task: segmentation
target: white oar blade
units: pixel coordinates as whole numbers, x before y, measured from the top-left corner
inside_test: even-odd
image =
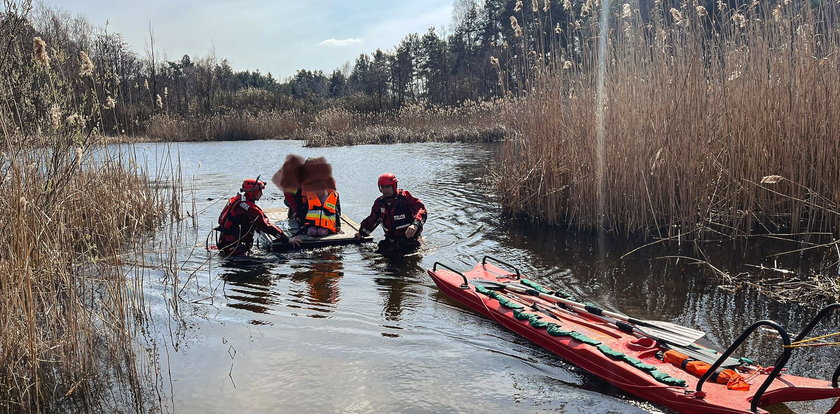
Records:
[[[698,339],[703,337],[706,333],[703,331],[664,321],[646,320],[641,320],[642,324],[635,324],[638,326],[645,328],[653,327],[661,331],[668,331],[679,335],[683,335],[687,337],[696,337],[695,341]]]
[[[644,335],[649,336],[667,343],[685,347],[691,345],[705,335],[705,332],[698,331],[694,335],[689,335],[682,333],[677,333],[648,326],[644,327],[637,327],[635,328]]]

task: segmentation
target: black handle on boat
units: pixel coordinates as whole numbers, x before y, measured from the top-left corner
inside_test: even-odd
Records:
[[[433,266],[433,272],[437,270],[436,269],[438,265],[459,275],[463,278],[464,283],[459,287],[463,289],[467,289],[469,288],[468,281],[466,277],[463,273],[456,270],[450,267],[439,262],[435,262]]]
[[[835,303],[825,307],[817,313],[814,317],[798,335],[794,338],[794,342],[802,340],[809,334],[819,321],[836,309],[840,308],[840,303]],[[832,378],[832,387],[837,388],[838,386],[838,379],[840,376],[840,366],[838,366]]]
[[[798,335],[794,338],[793,342],[799,341],[803,339],[808,335],[818,322],[824,318],[827,314],[836,309],[840,308],[840,303],[835,303],[827,306],[818,312],[815,316]]]
[[[838,377],[840,377],[840,366],[838,366],[838,367],[835,371],[832,377],[832,386],[835,388],[839,387],[838,386]]]
[[[704,382],[708,380],[724,362],[751,333],[760,326],[769,326],[777,330],[785,346],[782,355],[778,358],[772,371],[756,392],[752,398],[751,405],[751,411],[756,413],[760,398],[786,364],[793,349],[786,346],[791,344],[790,338],[786,331],[779,325],[775,322],[768,320],[763,320],[755,323],[746,329],[718,359],[700,379],[696,387],[696,393],[702,393],[701,389]]]
[[[520,279],[521,278],[520,271],[514,266],[510,264],[498,259],[491,256],[485,256],[482,260],[482,264],[485,265],[488,259],[494,261],[498,263],[506,266],[513,269],[516,273],[516,279]]]

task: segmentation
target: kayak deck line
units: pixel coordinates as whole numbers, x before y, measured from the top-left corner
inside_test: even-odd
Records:
[[[275,252],[315,248],[329,246],[335,246],[370,242],[374,239],[370,236],[363,237],[358,239],[354,237],[356,232],[360,230],[360,225],[347,215],[343,214],[340,216],[341,223],[337,233],[319,237],[317,236],[299,235],[301,242],[300,246],[294,247],[287,244],[281,243],[273,237],[262,233],[258,233],[262,244],[269,250]],[[279,227],[290,237],[297,233],[300,229],[299,223],[295,220],[288,217],[288,209],[283,207],[263,209],[266,215],[270,221]]]
[[[723,353],[694,344],[681,348],[634,330],[629,332],[576,308],[564,309],[547,300],[507,290],[484,288],[480,281],[526,286],[519,271],[508,264],[486,256],[472,270],[461,272],[438,262],[427,272],[440,290],[473,310],[598,377],[631,394],[685,413],[768,413],[764,408],[790,401],[805,401],[840,397],[837,376],[832,381],[796,376],[781,371],[791,350],[786,348],[773,366],[765,368],[754,364],[748,359],[735,360],[729,356],[752,331],[748,329]],[[661,359],[662,353],[670,348],[691,350],[714,362],[707,374],[699,378],[683,369]],[[748,391],[728,389],[726,385],[706,380],[720,367],[734,367],[751,387]],[[816,322],[829,312],[823,309],[805,331],[806,335]],[[512,268],[514,272],[486,262],[488,258]],[[840,414],[840,399],[827,413]],[[766,325],[770,321],[761,321],[753,325]]]

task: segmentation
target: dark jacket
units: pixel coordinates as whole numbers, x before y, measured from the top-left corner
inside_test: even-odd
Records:
[[[405,238],[405,231],[411,224],[416,224],[418,229],[414,237],[419,237],[428,216],[424,205],[421,200],[413,196],[406,190],[399,189],[394,196],[390,197],[381,196],[375,200],[370,215],[360,223],[360,234],[367,236],[381,223],[385,232],[385,237],[390,239]]]

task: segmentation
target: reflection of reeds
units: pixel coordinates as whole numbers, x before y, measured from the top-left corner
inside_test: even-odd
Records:
[[[110,411],[132,407],[141,412],[147,406],[140,396],[143,390],[135,360],[133,336],[138,316],[142,315],[142,282],[130,291],[122,267],[123,255],[136,239],[158,225],[164,216],[162,190],[153,188],[148,178],[136,173],[130,159],[112,158],[93,139],[87,121],[99,105],[80,106],[78,102],[92,102],[91,96],[75,96],[59,93],[69,80],[61,76],[85,77],[94,88],[98,85],[92,65],[86,67],[84,51],[81,55],[81,71],[66,75],[50,68],[44,40],[34,39],[34,63],[11,42],[0,68],[8,81],[0,88],[0,227],[4,242],[0,254],[0,412]],[[10,114],[17,113],[9,96],[23,91],[32,94],[33,108],[41,108],[40,118],[26,120],[37,134],[26,134],[15,128]],[[20,35],[11,25],[3,28]]]
[[[840,113],[835,109],[840,90],[834,86],[840,78],[840,47],[837,26],[822,23],[840,18],[833,5],[817,10],[782,5],[778,7],[729,9],[713,24],[705,8],[685,8],[661,13],[643,24],[638,13],[622,9],[612,23],[626,29],[612,31],[607,54],[605,217],[608,228],[616,232],[652,232],[663,237],[679,235],[702,238],[712,231],[735,237],[755,231],[835,232],[840,224],[840,139]],[[593,228],[601,220],[596,216],[595,149],[595,41],[594,35],[582,45],[581,71],[554,70],[552,74],[538,79],[539,87],[519,106],[509,106],[508,119],[517,135],[506,142],[498,174],[504,209],[513,214],[521,214],[546,222]],[[787,180],[776,184],[759,183],[763,176],[781,175]],[[597,33],[596,26],[578,29]],[[680,25],[662,25],[668,19]]]

